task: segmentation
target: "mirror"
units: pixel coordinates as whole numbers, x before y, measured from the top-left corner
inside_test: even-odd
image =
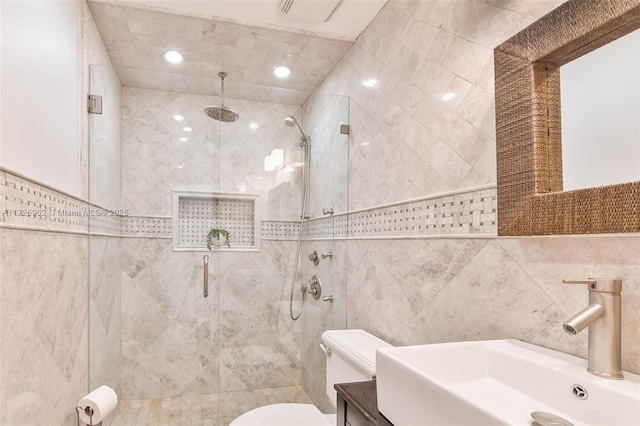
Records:
[[[640,28],[640,4],[636,2],[607,2],[606,7],[587,1],[569,0],[500,45],[494,51],[495,73],[498,228],[498,235],[535,235],[640,232],[640,181],[629,182],[569,191],[563,191],[563,161],[562,157],[560,67],[580,57]],[[611,130],[607,129],[606,136],[612,136]]]
[[[618,39],[560,67],[563,187],[565,191],[640,180],[640,29]]]

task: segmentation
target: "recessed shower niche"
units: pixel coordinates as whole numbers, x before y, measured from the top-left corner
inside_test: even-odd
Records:
[[[256,201],[258,194],[225,193],[200,191],[174,190],[172,205],[172,243],[173,251],[207,251],[207,235],[212,228],[226,230],[229,234],[229,246],[214,247],[214,250],[227,251],[259,251],[260,231]]]

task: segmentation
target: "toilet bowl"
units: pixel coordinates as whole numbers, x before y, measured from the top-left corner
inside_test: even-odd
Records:
[[[376,372],[375,358],[377,349],[391,347],[388,343],[362,330],[331,330],[323,333],[322,340],[326,348],[326,392],[335,408],[338,399],[334,388],[335,383],[345,383],[374,380]],[[336,424],[336,414],[322,414],[318,408],[311,404],[286,403],[268,405],[251,410],[231,421],[230,426],[327,426]]]
[[[232,421],[230,426],[324,426],[335,425],[335,415],[333,422],[318,410],[315,406],[310,404],[290,403],[282,403],[278,404],[273,404],[261,407],[248,411]]]

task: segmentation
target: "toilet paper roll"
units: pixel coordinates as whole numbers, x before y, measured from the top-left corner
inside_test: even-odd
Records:
[[[118,399],[117,395],[113,389],[104,385],[99,387],[78,401],[78,407],[90,407],[93,411],[93,415],[92,419],[82,410],[80,410],[80,419],[87,425],[91,424],[96,425],[100,422],[116,408],[118,403]]]

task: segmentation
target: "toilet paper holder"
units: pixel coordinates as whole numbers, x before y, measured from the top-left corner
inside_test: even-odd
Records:
[[[93,416],[94,412],[92,408],[88,406],[86,407],[78,406],[76,407],[77,419],[77,425],[80,426],[80,410],[82,410],[86,416],[88,416],[90,420],[90,422],[89,426],[101,426],[102,422],[99,423],[95,425],[93,423]]]

